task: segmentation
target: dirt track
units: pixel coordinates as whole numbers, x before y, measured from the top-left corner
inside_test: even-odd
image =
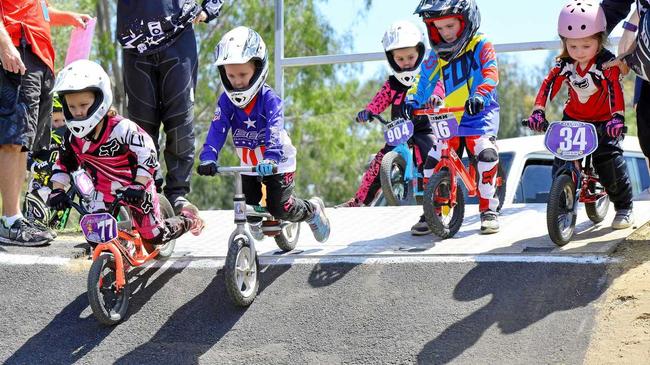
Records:
[[[610,273],[611,282],[605,294],[604,300],[599,304],[599,310],[595,332],[592,336],[590,347],[585,360],[585,364],[647,364],[650,360],[650,223],[646,223],[621,244],[613,255],[622,261],[611,266]]]

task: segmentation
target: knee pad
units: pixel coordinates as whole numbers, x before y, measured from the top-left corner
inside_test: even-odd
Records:
[[[478,161],[483,162],[496,162],[500,159],[496,150],[492,148],[487,148],[485,149],[479,153],[478,157]]]

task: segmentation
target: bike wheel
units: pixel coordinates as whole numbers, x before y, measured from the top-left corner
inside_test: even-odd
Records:
[[[117,290],[116,283],[116,269],[114,259],[111,254],[105,253],[99,256],[93,263],[88,274],[87,285],[87,292],[90,305],[93,313],[98,321],[106,325],[114,325],[124,319],[128,309],[130,291],[128,281],[121,290]]]
[[[588,218],[595,224],[602,222],[607,214],[610,202],[609,198],[606,194],[597,201],[592,203],[585,203],[585,207]],[[590,192],[595,193],[597,188],[595,183],[590,183],[588,189],[589,187]],[[600,191],[604,190],[601,186],[597,186]]]
[[[549,200],[547,208],[547,227],[550,238],[557,246],[563,246],[569,243],[574,233],[577,215],[575,193],[576,195],[576,187],[570,175],[562,174],[553,181],[549,196]]]
[[[159,195],[159,203],[161,211],[162,219],[164,220],[172,217],[175,215],[174,210],[167,198],[163,195]],[[171,240],[160,247],[159,252],[157,258],[167,258],[171,256],[175,247],[175,240]]]
[[[450,196],[452,182],[448,171],[442,170],[431,177],[424,193],[423,204],[425,218],[428,225],[434,234],[443,239],[453,237],[459,230],[462,224],[464,217],[464,210],[465,206],[464,197],[459,187],[457,186],[456,205],[452,206]]]
[[[296,247],[300,232],[300,223],[288,222],[282,222],[282,230],[280,234],[274,237],[276,243],[281,250],[285,252],[292,251]]]
[[[383,196],[388,206],[395,206],[406,205],[408,204],[412,194],[412,189],[409,183],[405,181],[406,163],[403,157],[398,153],[394,151],[390,151],[383,157],[380,168],[380,179]]]
[[[243,236],[236,236],[230,243],[228,252],[226,258],[224,270],[224,276],[227,290],[231,299],[235,305],[243,307],[249,306],[255,299],[259,288],[258,271],[258,259],[256,253],[254,262],[251,262],[253,254],[247,237]]]

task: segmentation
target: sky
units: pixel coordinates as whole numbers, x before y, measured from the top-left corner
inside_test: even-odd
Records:
[[[476,0],[481,13],[481,25],[479,31],[484,33],[494,44],[545,41],[557,40],[557,19],[560,10],[567,0]],[[351,35],[353,44],[351,53],[382,52],[381,39],[386,28],[395,20],[409,20],[420,26],[424,33],[423,24],[418,16],[412,13],[420,2],[416,0],[375,0],[367,15],[359,18],[358,14],[364,5],[362,0],[330,0],[319,5],[321,14],[326,17],[338,35]],[[516,58],[526,67],[543,66],[548,55],[548,51],[529,51],[508,54]],[[360,79],[365,80],[389,69],[386,62],[365,62]],[[622,30],[619,25],[611,35],[620,36]],[[615,53],[615,47],[609,47]]]

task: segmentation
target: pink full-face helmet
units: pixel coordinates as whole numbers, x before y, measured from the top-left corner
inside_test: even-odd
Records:
[[[576,39],[588,37],[606,30],[606,21],[604,12],[599,3],[599,2],[591,0],[570,0],[563,8],[559,16],[558,23],[558,32],[561,37]]]

